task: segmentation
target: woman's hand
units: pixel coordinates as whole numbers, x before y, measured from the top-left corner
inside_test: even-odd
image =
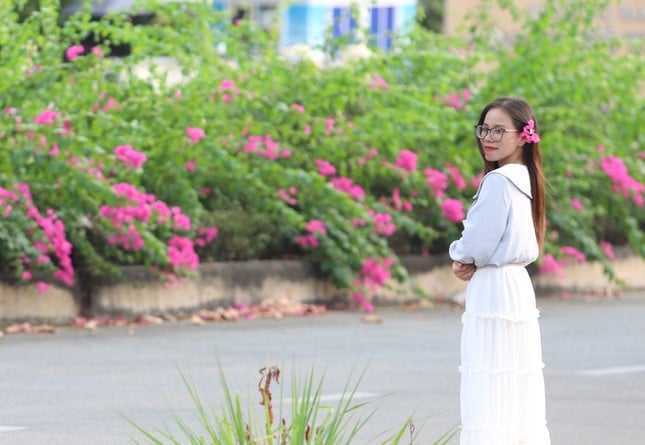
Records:
[[[455,261],[452,264],[452,271],[456,277],[464,281],[469,281],[473,275],[476,270],[476,266],[473,264],[466,264]]]

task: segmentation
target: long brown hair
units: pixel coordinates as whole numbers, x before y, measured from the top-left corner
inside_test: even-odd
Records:
[[[522,148],[523,152],[523,160],[529,171],[532,195],[532,213],[536,237],[541,251],[543,246],[546,227],[546,213],[545,180],[542,165],[542,160],[539,142],[526,142]],[[492,109],[502,109],[509,115],[516,130],[521,132],[531,118],[535,124],[535,131],[538,132],[538,123],[532,108],[524,99],[513,97],[501,97],[485,106],[480,115],[477,125],[482,125],[487,114]],[[484,163],[484,174],[499,167],[499,162],[490,162],[485,159],[481,141],[477,138],[477,144]]]

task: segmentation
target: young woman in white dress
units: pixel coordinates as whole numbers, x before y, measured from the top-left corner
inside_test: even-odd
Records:
[[[460,445],[550,445],[550,436],[546,425],[544,380],[540,332],[534,291],[526,266],[538,258],[545,232],[545,191],[537,123],[533,110],[527,102],[518,98],[500,98],[487,105],[482,111],[476,127],[477,144],[484,162],[484,175],[465,220],[461,238],[451,243],[449,253],[453,263],[453,272],[458,278],[468,281],[461,344],[461,426]]]

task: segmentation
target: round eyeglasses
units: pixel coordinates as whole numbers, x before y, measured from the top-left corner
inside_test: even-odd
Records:
[[[505,132],[518,132],[518,130],[511,130],[501,127],[488,128],[482,125],[477,125],[475,128],[476,137],[479,139],[483,139],[490,135],[490,140],[494,142],[498,142],[502,139]]]

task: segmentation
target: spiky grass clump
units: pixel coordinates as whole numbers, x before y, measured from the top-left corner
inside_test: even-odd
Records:
[[[149,444],[160,445],[173,444],[230,445],[351,445],[360,430],[369,422],[375,411],[362,416],[358,411],[368,405],[354,400],[362,375],[353,383],[349,379],[337,404],[333,406],[322,402],[323,379],[316,379],[313,367],[303,381],[293,377],[291,387],[291,397],[285,398],[282,385],[279,393],[277,418],[272,383],[280,384],[281,372],[277,366],[260,368],[259,388],[261,413],[250,404],[247,416],[243,411],[240,395],[231,393],[222,366],[218,362],[218,372],[224,396],[224,404],[220,412],[206,407],[195,385],[184,373],[180,374],[196,408],[199,430],[195,430],[183,419],[176,415],[174,420],[179,432],[173,432],[169,429],[149,431],[128,418],[128,420],[145,438]],[[417,432],[411,416],[395,433],[385,439],[375,440],[381,445],[399,445],[408,439],[408,444],[413,445]],[[453,428],[435,441],[433,445],[445,445],[457,432],[459,428]],[[133,439],[133,443],[142,444],[138,440]]]

